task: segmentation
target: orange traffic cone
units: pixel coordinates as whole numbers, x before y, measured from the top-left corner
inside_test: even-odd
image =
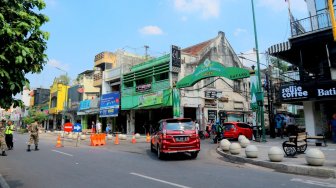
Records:
[[[147,133],[146,140],[147,143],[151,142],[150,141],[150,137],[149,133]]]
[[[132,142],[131,140],[132,144],[134,144],[136,143],[135,135],[133,133]]]
[[[119,144],[119,140],[118,135],[117,133],[116,136],[114,144],[117,145]]]
[[[56,146],[57,148],[62,147],[63,147],[61,142],[61,138],[59,134],[58,136]]]

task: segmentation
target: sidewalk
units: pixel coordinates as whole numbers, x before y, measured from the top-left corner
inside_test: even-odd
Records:
[[[245,154],[245,148],[242,148],[239,155],[232,155],[228,152],[224,152],[219,146],[216,152],[233,162],[249,163],[255,165],[273,169],[280,172],[297,174],[304,175],[316,176],[330,178],[336,178],[336,144],[328,142],[328,147],[320,146],[315,146],[315,142],[308,142],[308,146],[306,152],[312,148],[317,148],[321,150],[324,154],[326,159],[323,166],[312,166],[308,165],[305,159],[305,154],[299,154],[294,157],[288,157],[284,156],[283,162],[271,162],[268,157],[268,151],[271,147],[276,146],[282,149],[282,143],[287,139],[286,137],[283,139],[278,138],[272,139],[268,137],[267,142],[259,142],[251,141],[250,145],[254,145],[258,147],[259,155],[258,153],[258,158],[247,158]],[[236,142],[238,143],[238,141],[230,141],[231,143]]]

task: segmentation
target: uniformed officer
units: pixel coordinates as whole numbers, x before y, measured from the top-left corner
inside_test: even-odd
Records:
[[[0,148],[2,152],[1,156],[2,154],[2,156],[6,156],[5,149],[5,144],[6,146],[5,139],[5,131],[6,129],[4,124],[5,122],[5,120],[1,120],[3,121],[0,121]]]
[[[9,120],[7,123],[6,128],[5,134],[5,138],[8,149],[8,150],[12,150],[13,148],[13,132],[15,129],[14,125],[13,125],[12,121]]]
[[[28,145],[27,152],[28,152],[32,151],[30,149],[30,144],[31,146],[34,141],[35,147],[35,151],[36,151],[40,150],[38,149],[39,135],[38,136],[39,128],[38,119],[35,119],[35,122],[34,122],[28,126],[28,130],[30,134],[29,142]]]

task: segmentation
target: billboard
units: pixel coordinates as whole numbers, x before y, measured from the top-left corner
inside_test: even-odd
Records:
[[[114,117],[118,116],[119,111],[120,97],[120,93],[118,92],[111,92],[113,93],[104,94],[101,96],[100,105],[100,117]]]

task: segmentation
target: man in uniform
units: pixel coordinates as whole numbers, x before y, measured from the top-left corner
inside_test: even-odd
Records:
[[[35,122],[34,122],[28,126],[28,130],[30,134],[30,138],[28,144],[27,152],[28,152],[32,151],[30,149],[30,144],[31,146],[34,141],[35,147],[35,151],[36,151],[40,150],[38,149],[39,135],[38,136],[39,128],[38,119],[35,119]]]
[[[14,125],[13,125],[12,121],[9,120],[7,123],[6,128],[5,134],[5,138],[8,149],[8,150],[12,150],[13,148],[13,132],[15,129]]]
[[[2,156],[6,156],[5,149],[5,143],[6,145],[5,140],[5,124],[4,126],[5,121],[3,120],[1,121],[0,122],[0,148],[2,152],[1,156],[2,154]]]

